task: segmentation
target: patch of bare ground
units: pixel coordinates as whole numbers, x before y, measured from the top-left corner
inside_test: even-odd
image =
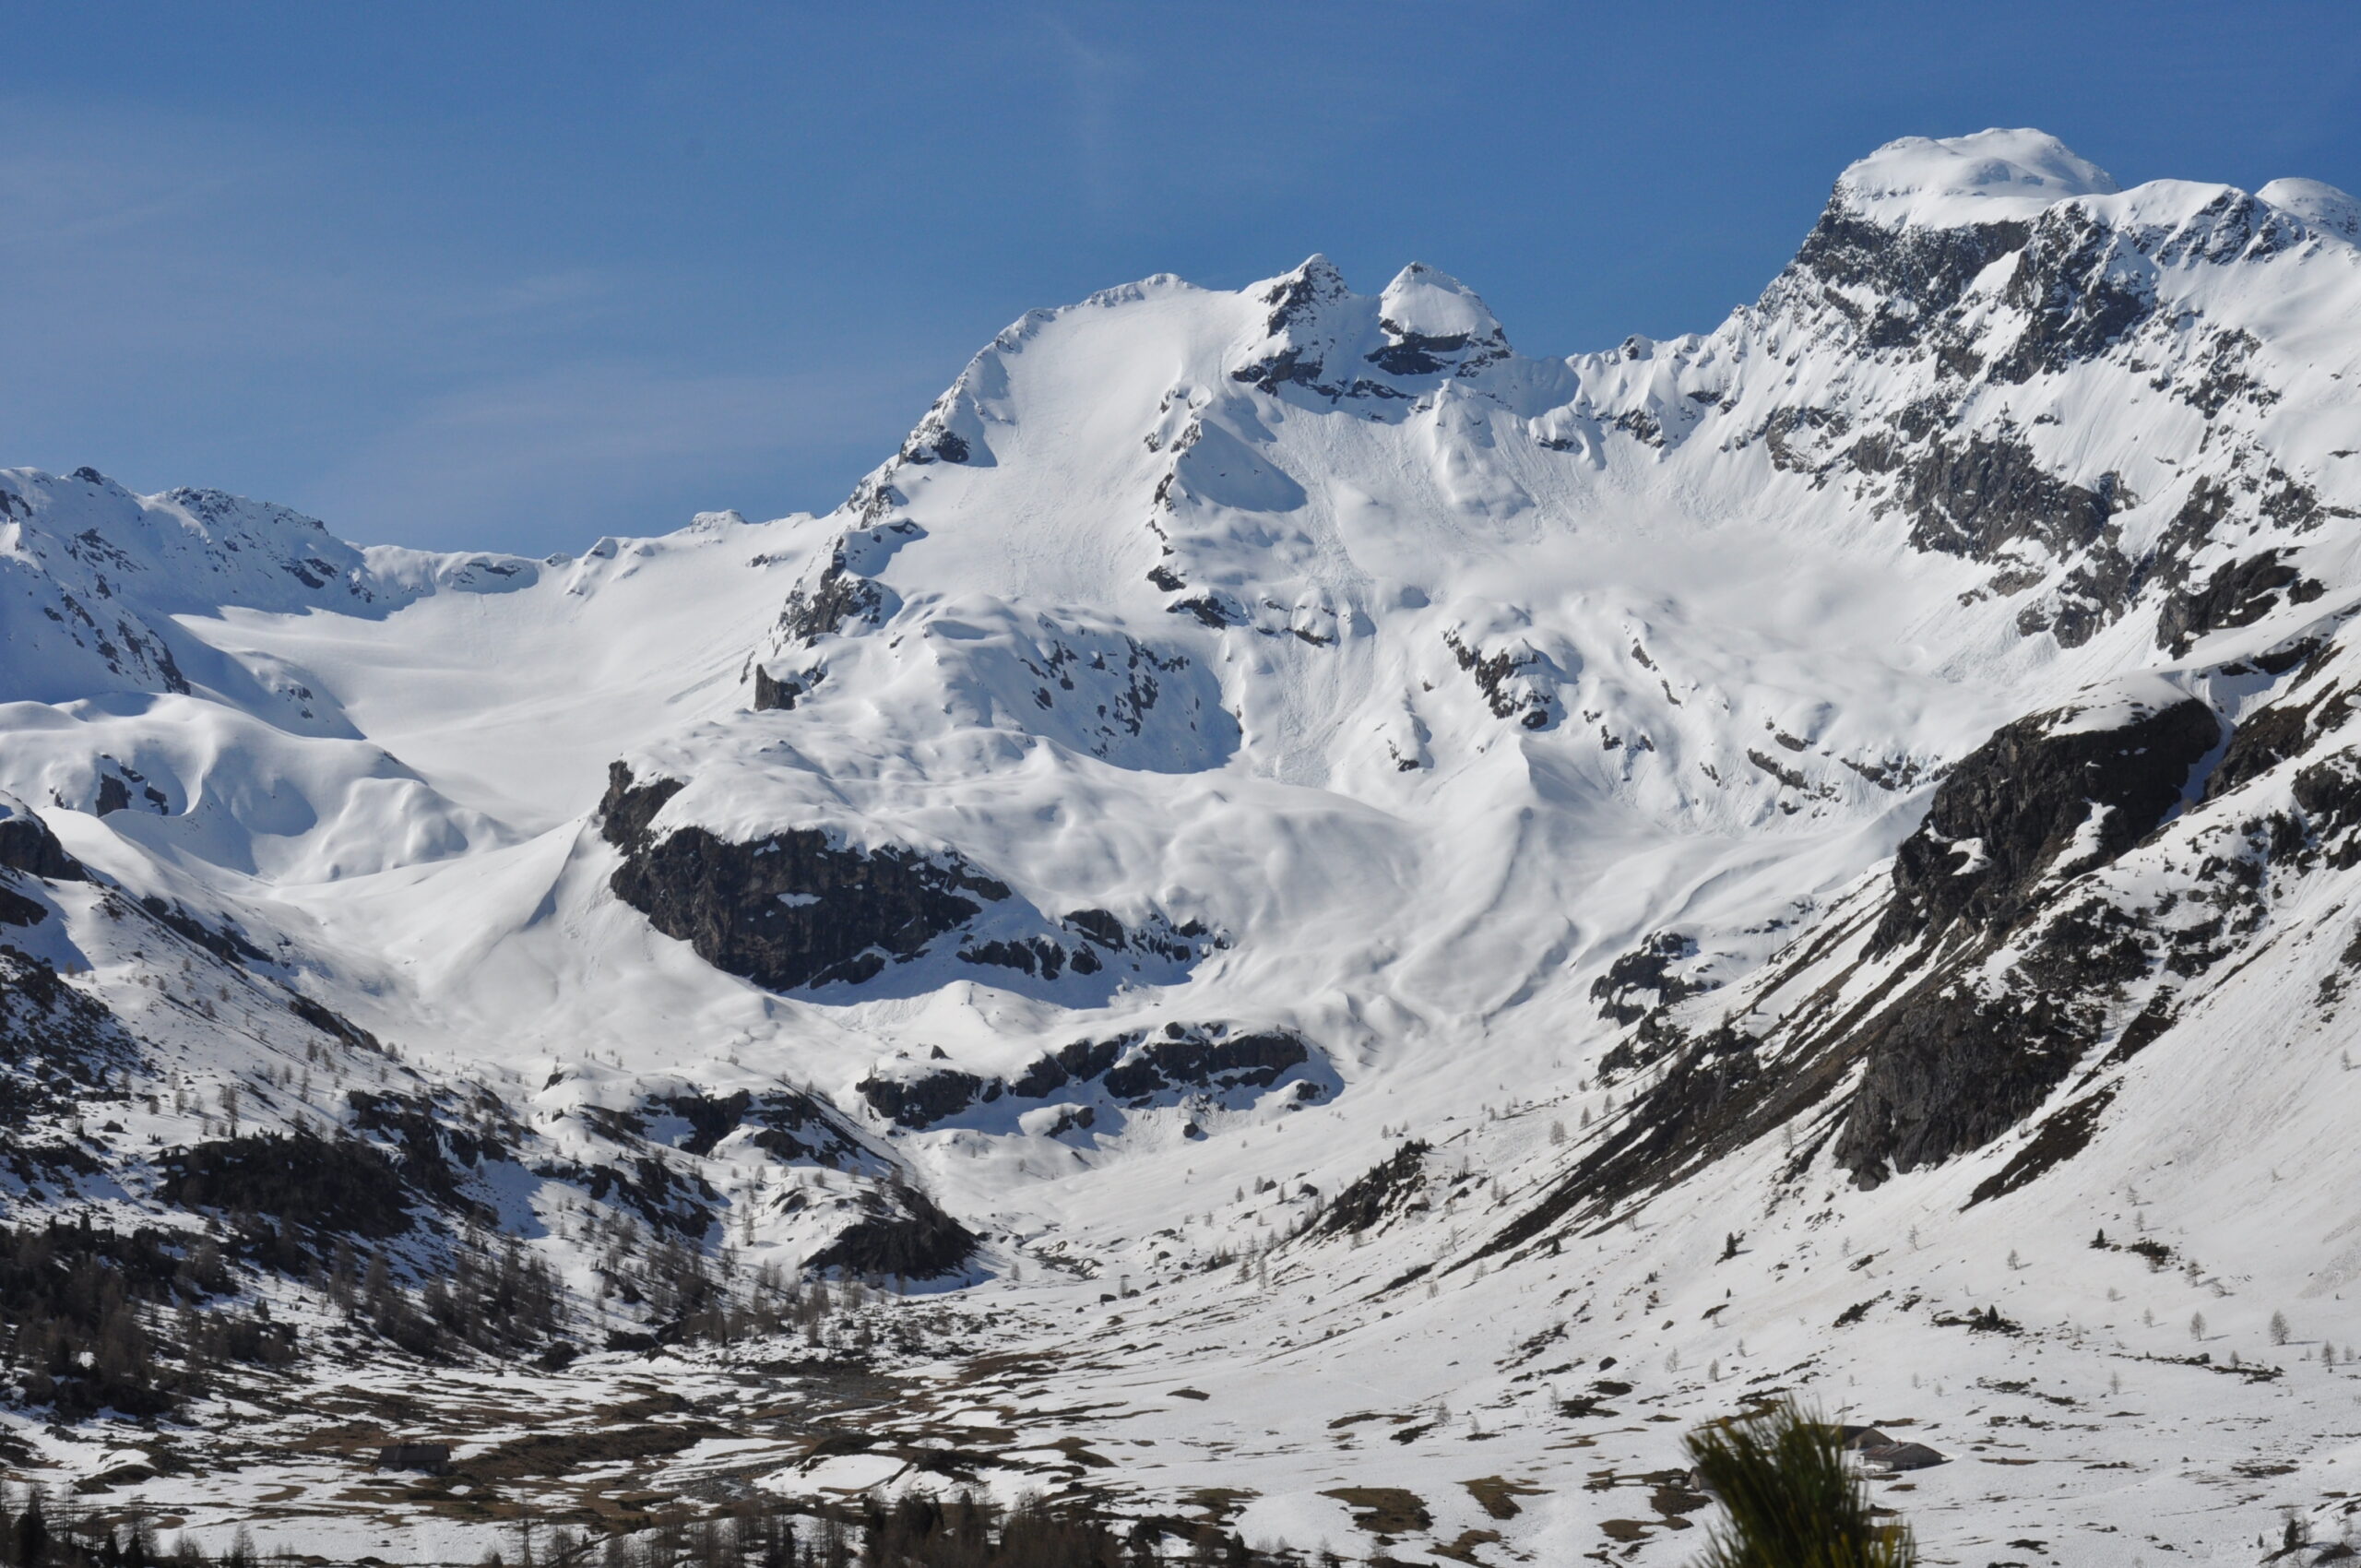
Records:
[[[1464,1481],[1461,1483],[1489,1516],[1497,1520],[1507,1520],[1516,1517],[1522,1511],[1518,1497],[1545,1495],[1546,1489],[1507,1479],[1499,1476],[1489,1476]]]
[[[1377,1487],[1350,1487],[1326,1490],[1320,1494],[1344,1503],[1354,1511],[1354,1526],[1386,1541],[1402,1535],[1426,1532],[1432,1527],[1432,1518],[1423,1500],[1406,1489]]]

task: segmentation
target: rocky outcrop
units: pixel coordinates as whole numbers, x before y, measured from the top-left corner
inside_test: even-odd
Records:
[[[811,1095],[787,1088],[756,1092],[742,1087],[722,1097],[692,1090],[648,1097],[644,1105],[650,1115],[678,1118],[689,1130],[674,1146],[697,1158],[709,1157],[720,1143],[743,1128],[753,1129],[748,1141],[777,1159],[789,1163],[805,1161],[847,1170],[860,1162],[862,1151],[833,1110]]]
[[[92,1113],[125,1097],[117,1087],[123,1073],[139,1061],[136,1043],[104,1004],[65,981],[50,965],[10,947],[0,946],[0,1168],[26,1182],[35,1182],[53,1159],[87,1159],[54,1123],[61,1119]],[[36,1131],[42,1123],[52,1123],[48,1133]]]
[[[835,1240],[805,1261],[806,1272],[820,1275],[834,1273],[874,1279],[928,1280],[953,1274],[967,1265],[977,1250],[979,1239],[915,1186],[896,1185],[868,1197],[869,1213],[848,1227]]]
[[[1301,1036],[1284,1028],[1236,1031],[1227,1024],[1185,1025],[1173,1021],[1156,1034],[1137,1030],[1109,1040],[1081,1040],[1038,1058],[1012,1078],[986,1077],[946,1065],[897,1075],[871,1075],[857,1088],[878,1114],[913,1131],[936,1125],[976,1106],[1012,1099],[1042,1101],[1095,1092],[1133,1110],[1153,1104],[1160,1095],[1222,1094],[1269,1089],[1295,1069],[1314,1063],[1315,1051]],[[1297,1086],[1315,1098],[1325,1090],[1307,1078]]]
[[[1923,550],[1991,562],[2021,540],[2036,543],[2062,557],[2073,557],[2100,540],[2111,517],[2130,501],[2111,478],[2094,489],[2069,482],[2044,469],[2027,443],[2011,430],[1972,434],[1963,440],[1945,440],[1905,417],[1896,427],[1866,434],[1847,451],[1851,465],[1864,473],[1895,475],[1895,498],[1911,521],[1911,543]]]
[[[2000,295],[2004,303],[2025,314],[2026,325],[2009,350],[1996,359],[1989,371],[1994,381],[2021,384],[2037,374],[2056,373],[2097,356],[2131,333],[2155,305],[2153,282],[2143,272],[2113,267],[2123,240],[2115,225],[2083,208],[2070,204],[2049,208],[2035,220]]]
[[[805,646],[825,636],[839,634],[850,622],[882,619],[885,598],[876,584],[848,568],[845,540],[837,541],[827,561],[809,579],[790,590],[778,620],[781,640]]]
[[[78,861],[69,855],[43,820],[22,802],[0,794],[0,867],[52,881],[85,881],[89,875]]]
[[[93,809],[96,815],[103,816],[136,807],[158,814],[169,814],[172,806],[170,798],[151,783],[140,771],[110,756],[100,757]]]
[[[2177,656],[2186,653],[2197,639],[2213,632],[2253,624],[2279,606],[2283,591],[2287,600],[2299,604],[2314,601],[2326,591],[2319,581],[2306,578],[2276,551],[2271,551],[2223,566],[2201,588],[2177,590],[2167,597],[2160,609],[2155,636],[2156,646]]]
[[[1978,274],[1994,262],[2023,247],[2031,226],[2019,220],[1947,228],[1890,227],[1861,217],[1841,195],[1827,206],[1788,267],[1765,293],[1760,309],[1818,307],[1831,311],[1848,324],[1861,348],[1872,352],[1926,347]]]
[[[659,832],[653,820],[683,786],[673,779],[635,780],[625,764],[616,763],[600,809],[602,836],[625,855],[609,882],[615,894],[666,934],[689,943],[710,964],[775,990],[858,983],[932,950],[941,940],[961,962],[1051,981],[1065,976],[1087,977],[1117,965],[1137,971],[1192,962],[1225,940],[1195,921],[1175,924],[1158,913],[1128,926],[1103,909],[1081,909],[1055,921],[1032,911],[1035,932],[1009,932],[1004,918],[990,936],[965,930],[988,907],[1012,904],[1014,891],[949,849],[922,852],[894,845],[865,849],[841,844],[822,829],[798,829],[736,843],[692,823]]]
[[[1520,638],[1489,649],[1453,630],[1444,633],[1444,640],[1461,669],[1470,673],[1494,717],[1514,720],[1525,730],[1544,730],[1554,726],[1562,716],[1554,665]]]
[[[1871,949],[1880,952],[1925,934],[1940,935],[1958,921],[1979,932],[2003,929],[2023,913],[2041,881],[2108,862],[2153,829],[2182,800],[2197,766],[2222,740],[2222,725],[2205,703],[2186,698],[2156,707],[2132,706],[2120,724],[2104,724],[2075,708],[2031,717],[2005,727],[1959,763],[1936,791],[1926,819],[1896,853],[1892,899],[1877,929]]]
[[[1409,1204],[1425,1183],[1424,1160],[1430,1148],[1424,1141],[1413,1140],[1403,1144],[1394,1154],[1346,1186],[1318,1221],[1317,1229],[1325,1234],[1362,1234]]]
[[[1109,1094],[1133,1103],[1169,1089],[1183,1087],[1220,1091],[1244,1087],[1268,1087],[1287,1070],[1305,1063],[1311,1057],[1304,1040],[1288,1030],[1270,1030],[1238,1036],[1168,1024],[1165,1038],[1137,1047],[1100,1079]]]
[[[1052,981],[1067,971],[1078,976],[1095,975],[1121,957],[1135,967],[1147,962],[1185,963],[1197,958],[1204,949],[1224,947],[1226,942],[1195,920],[1176,924],[1161,915],[1153,915],[1136,926],[1126,926],[1105,910],[1086,909],[1070,913],[1058,922],[1058,931],[1025,939],[995,938],[964,944],[956,953],[961,962],[1003,968]]]
[[[913,1077],[868,1077],[856,1086],[857,1091],[877,1113],[901,1126],[915,1130],[931,1126],[967,1109],[972,1103],[998,1099],[1004,1086],[964,1071],[937,1068]]]
[[[1775,961],[1751,997],[1800,980],[1841,944],[1857,942],[1861,953],[1840,979],[1882,958],[1883,982],[1838,1005],[1839,986],[1809,981],[1811,1000],[1788,1017],[1758,1017],[1750,1001],[1716,1021],[1667,1022],[1666,1010],[1646,1014],[1622,1051],[1632,1064],[1661,1064],[1661,1073],[1555,1189],[1501,1229],[1488,1251],[1522,1247],[1579,1213],[1604,1214],[1786,1127],[1818,1126],[1799,1162],[1824,1149],[1863,1186],[1981,1147],[2034,1113],[2108,1035],[2126,989],[2163,963],[2208,964],[2221,924],[2160,944],[2142,912],[2093,890],[2090,878],[2151,836],[2180,808],[2224,731],[2209,707],[2159,687],[2143,697],[2118,695],[2008,724],[1953,767],[1935,792],[1927,818],[1899,850],[1883,900],[1841,918]]]
[[[1874,954],[1911,941],[1954,956],[1862,1026],[1847,1043],[1862,1060],[1861,1076],[1834,1153],[1865,1184],[1981,1146],[2035,1111],[2105,1033],[2112,998],[2153,962],[2132,913],[2102,899],[2061,900],[2055,892],[2075,876],[2112,862],[2181,807],[2199,766],[2221,743],[2222,725],[2206,704],[2189,699],[2130,709],[2127,721],[2100,728],[2071,709],[2012,723],[1961,763],[1938,789],[1927,820],[1896,854],[1892,898],[1869,946]],[[1999,940],[2015,934],[2017,956],[1999,984],[1971,974]]]
[[[626,765],[616,763],[600,809],[602,835],[625,856],[609,883],[615,894],[666,934],[689,943],[710,964],[773,989],[860,982],[927,950],[930,944],[1012,894],[1010,889],[947,851],[926,854],[896,846],[864,849],[838,844],[820,829],[791,830],[743,843],[728,841],[694,824],[658,834],[651,819],[682,786],[670,778],[637,784]]]
[[[2340,728],[2354,713],[2355,693],[2350,686],[2330,685],[2299,701],[2294,693],[2242,718],[2221,760],[2207,776],[2203,799],[2213,801],[2262,776],[2284,761],[2303,754],[2323,737]],[[2306,658],[2318,656],[2319,644],[2309,644]]]
[[[2068,908],[2032,937],[2002,982],[1987,990],[1975,984],[1964,961],[1945,966],[1872,1018],[1845,1044],[1863,1067],[1833,1153],[1862,1185],[1875,1185],[1892,1174],[1943,1161],[1987,1144],[2036,1111],[2103,1038],[2118,988],[2147,974],[2153,960],[2130,913],[2102,900],[2088,899]]]
[[[757,661],[753,668],[753,695],[752,707],[754,711],[792,710],[800,699],[819,683],[822,671],[816,671],[775,677],[765,664]]]

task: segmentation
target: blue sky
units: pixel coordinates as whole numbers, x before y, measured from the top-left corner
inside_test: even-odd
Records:
[[[10,53],[0,113],[0,465],[97,466],[138,489],[209,484],[300,505],[360,541],[575,552],[602,533],[660,532],[711,506],[765,516],[829,506],[891,447],[975,349],[1019,313],[1157,270],[1234,288],[1324,250],[1368,290],[1416,257],[1456,273],[1486,296],[1522,350],[1560,353],[1710,327],[1785,262],[1844,164],[1890,137],[2020,123],[2049,129],[2127,184],[2165,175],[2256,184],[2296,174],[2361,190],[2361,8],[2340,4],[1594,6],[1495,3],[961,5],[24,5],[0,0]]]

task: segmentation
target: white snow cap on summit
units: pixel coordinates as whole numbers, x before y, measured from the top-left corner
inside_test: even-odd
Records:
[[[1835,190],[1852,210],[1882,224],[1946,227],[2029,218],[2056,202],[2082,196],[2112,194],[2119,188],[2106,172],[2073,153],[2055,137],[2037,130],[1995,128],[1951,138],[1907,137],[1890,142],[1845,170]]]
[[[2315,227],[2328,229],[2347,239],[2361,244],[2361,200],[2335,186],[2315,180],[2284,177],[2270,182],[2256,193],[2259,198],[2293,214]]]
[[[1392,331],[1430,339],[1465,336],[1472,343],[1500,336],[1501,325],[1478,295],[1453,277],[1422,263],[1414,262],[1403,268],[1384,290],[1380,302],[1381,321]]]

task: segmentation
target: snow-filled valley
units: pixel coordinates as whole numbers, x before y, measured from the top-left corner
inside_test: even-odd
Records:
[[[1876,1480],[1939,1563],[2261,1562],[2295,1518],[2325,1549],[2361,1502],[2361,1158],[2347,1153],[2361,882],[2361,202],[2318,183],[2115,184],[2046,135],[1896,141],[1847,170],[1790,267],[1710,334],[1527,359],[1472,290],[1422,265],[1359,294],[1323,257],[1233,294],[1160,276],[1022,318],[994,339],[839,508],[755,523],[730,512],[549,560],[355,547],[290,510],[201,490],[136,496],[97,472],[0,471],[0,1190],[15,1234],[0,1468],[219,1548],[236,1532],[327,1559],[476,1562],[522,1521],[635,1528],[744,1499],[923,1490],[1087,1497],[1181,1553],[1207,1522],[1260,1548],[1404,1562],[1687,1562],[1714,1516],[1680,1456],[1684,1431],[1786,1393],[1942,1459]],[[102,1262],[125,1281],[121,1322],[39,1281]],[[372,1469],[397,1443],[452,1444],[448,1474]]]

